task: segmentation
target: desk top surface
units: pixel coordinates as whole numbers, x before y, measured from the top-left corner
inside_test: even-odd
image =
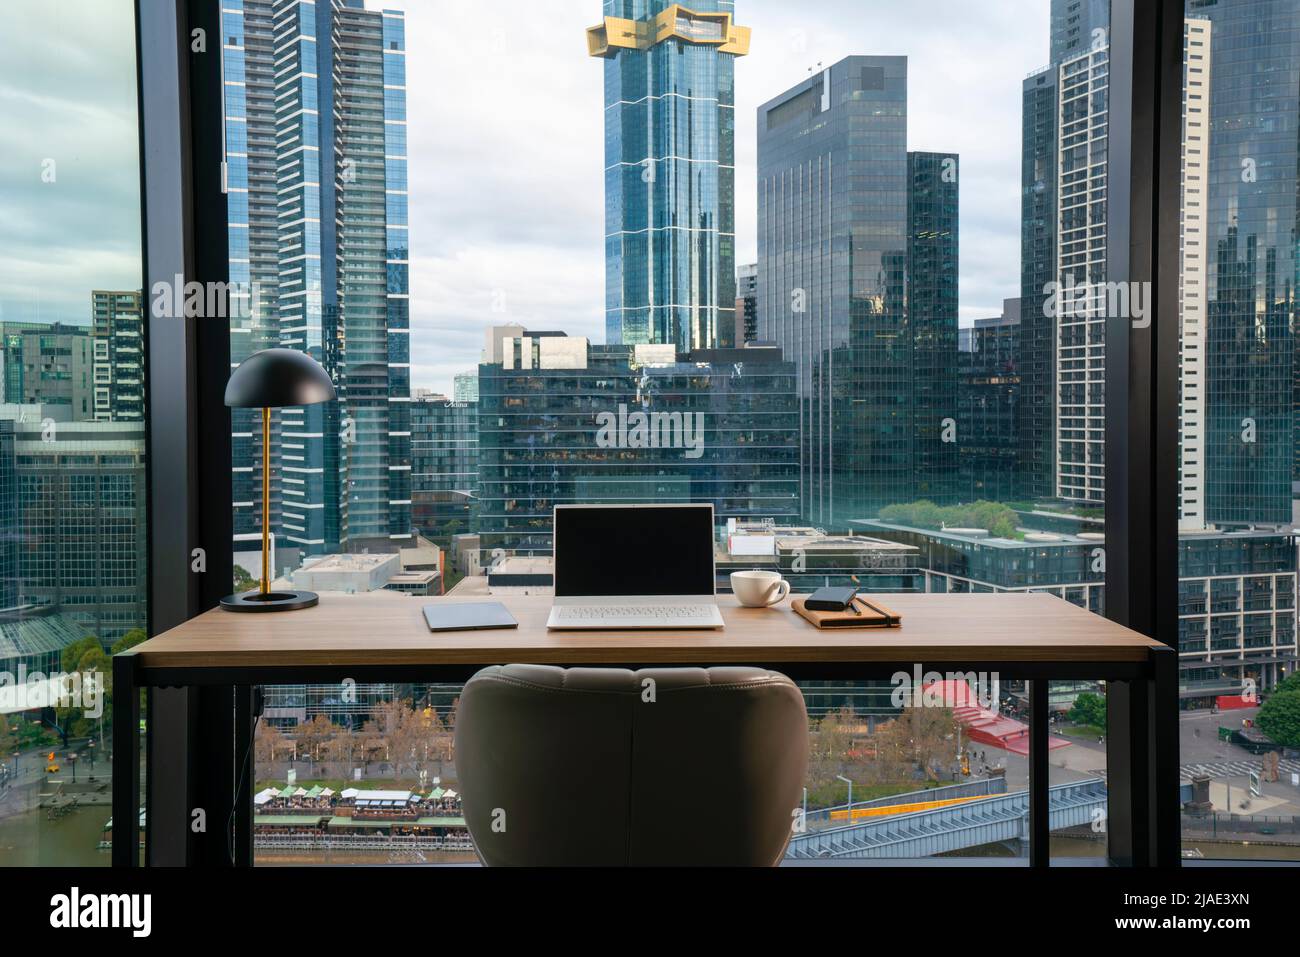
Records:
[[[742,608],[732,596],[718,596],[727,628],[716,630],[574,632],[545,629],[552,599],[532,596],[414,597],[384,592],[349,596],[323,596],[317,606],[299,611],[252,614],[211,610],[131,649],[139,669],[325,666],[444,665],[515,663],[618,665],[713,665],[794,662],[950,662],[1143,663],[1157,642],[1049,594],[887,594],[878,599],[904,617],[900,628],[820,631],[799,617],[786,601],[767,609]],[[430,633],[421,612],[428,602],[501,601],[519,621],[518,629]]]

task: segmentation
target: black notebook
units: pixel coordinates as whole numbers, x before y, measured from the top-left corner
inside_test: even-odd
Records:
[[[501,628],[518,628],[518,623],[505,606],[498,602],[476,602],[470,603],[445,602],[423,606],[423,613],[430,631],[448,631],[496,629]]]

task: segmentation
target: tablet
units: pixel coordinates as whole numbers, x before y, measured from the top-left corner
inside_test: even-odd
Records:
[[[445,602],[425,605],[422,610],[429,629],[434,632],[507,628],[518,628],[518,622],[503,604],[496,602]]]

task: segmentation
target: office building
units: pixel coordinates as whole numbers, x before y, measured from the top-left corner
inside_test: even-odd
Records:
[[[1210,24],[1208,160],[1204,236],[1206,300],[1204,426],[1204,521],[1213,526],[1285,525],[1291,522],[1291,484],[1297,473],[1295,387],[1297,137],[1294,132],[1300,117],[1300,5],[1293,2],[1223,0],[1213,3],[1190,0],[1187,15]],[[1205,81],[1205,58],[1189,61],[1187,75]]]
[[[52,417],[62,420],[85,420],[94,418],[93,349],[88,327],[62,323],[0,322],[0,391],[6,404],[45,408]]]
[[[757,295],[757,263],[738,266],[737,274],[737,289],[735,335],[735,345],[742,345],[758,340]]]
[[[0,436],[0,452],[13,458],[0,463],[0,482],[11,482],[12,533],[17,543],[15,604],[53,609],[86,633],[95,635],[106,647],[131,629],[145,626],[147,603],[145,426],[140,422],[50,421],[50,410],[37,406],[0,406],[0,418],[8,428]]]
[[[478,402],[478,377],[477,370],[460,373],[454,377],[453,390],[453,399],[456,403]]]
[[[1228,532],[1194,532],[1179,535],[1179,634],[1180,696],[1185,707],[1212,707],[1217,695],[1237,695],[1252,682],[1255,690],[1266,691],[1296,668],[1296,537],[1289,532],[1239,530]]]
[[[1108,45],[1099,43],[1060,65],[1058,77],[1058,132],[1056,270],[1056,292],[1049,297],[1048,310],[1056,325],[1055,357],[1056,465],[1054,495],[1061,500],[1098,505],[1104,501],[1105,443],[1105,351],[1106,321],[1112,306],[1106,287],[1107,273]]]
[[[958,423],[958,384],[956,376],[959,254],[958,249],[958,192],[959,158],[956,154],[908,152],[907,228],[908,232],[906,331],[911,351],[907,359],[911,382],[912,458],[916,484],[915,495],[937,501],[951,501],[957,496],[958,450],[962,438]]]
[[[1212,708],[1218,695],[1239,695],[1245,690],[1266,691],[1296,668],[1296,539],[1292,533],[1246,530],[1227,532],[1204,531],[1179,535],[1179,682],[1182,708]],[[1014,591],[1050,592],[1099,614],[1104,614],[1104,525],[1099,521],[1061,514],[1054,523],[1044,522],[1040,514],[1019,513],[1020,520],[1051,529],[1041,531],[1021,526],[1015,536],[993,536],[985,529],[961,528],[935,529],[870,520],[854,523],[864,534],[918,548],[918,561],[926,592],[963,593]]]
[[[1065,62],[1108,40],[1110,12],[1110,0],[1050,0],[1050,58],[1053,63]]]
[[[1205,417],[1208,248],[1206,242],[1206,215],[1208,208],[1208,171],[1210,122],[1211,22],[1189,18],[1185,23],[1182,183],[1180,319],[1180,399],[1179,530],[1205,529]]]
[[[586,31],[589,54],[604,60],[606,235],[606,340],[611,344],[673,344],[679,353],[735,343],[730,341],[735,325],[734,60],[748,53],[750,30],[735,24],[733,0],[699,0],[686,7],[663,0],[604,0],[602,22]]]
[[[447,546],[455,536],[475,531],[477,518],[478,448],[478,401],[449,400],[440,394],[420,397],[411,403],[412,424],[412,480],[413,520],[419,535]],[[477,390],[477,371],[472,378]]]
[[[362,0],[237,0],[225,6],[223,47],[226,94],[231,281],[247,290],[250,308],[231,311],[233,363],[268,345],[302,349],[322,363],[337,385],[337,402],[277,411],[273,436],[272,525],[284,542],[308,554],[401,544],[410,540],[409,306],[404,19],[400,12],[364,10]],[[236,535],[260,531],[260,436],[254,415],[239,411],[234,426]]]
[[[774,518],[787,524],[798,516],[798,429],[794,368],[774,349],[704,350],[678,357],[674,345],[591,345],[583,338],[551,334],[537,338],[527,335],[502,340],[500,361],[480,365],[479,442],[479,525],[481,554],[549,554],[553,506],[574,503],[712,502],[718,525],[729,519]]]
[[[918,565],[924,577],[924,592],[973,593],[996,591],[1047,591],[1098,614],[1104,614],[1104,566],[1099,560],[1104,547],[1104,536],[1099,531],[1077,530],[1073,532],[1018,530],[1015,535],[994,535],[984,528],[930,528],[879,520],[864,520],[853,523],[860,533],[911,546],[919,551]]]
[[[1022,392],[1022,382],[1018,364],[1021,323],[1018,299],[1005,300],[1003,315],[974,321],[973,326],[961,329],[957,379],[959,400],[958,433],[960,437],[958,498],[963,501],[1013,501],[1018,497],[1020,486],[1018,471],[1020,460],[1018,424]]]
[[[952,154],[907,152],[907,60],[903,57],[849,56],[758,108],[758,297],[759,339],[777,345],[797,369],[800,405],[800,490],[805,520],[833,531],[887,504],[923,498],[951,499],[956,469],[957,261],[958,157]]]
[[[229,318],[232,368],[255,352],[280,345],[279,300],[280,245],[276,97],[277,49],[273,0],[237,0],[224,4],[223,73],[226,112],[227,212],[230,250],[229,277],[236,307]],[[272,534],[281,537],[281,448],[282,418],[280,410],[273,410],[271,461],[273,471],[270,489],[262,489],[262,435],[259,409],[232,409],[232,514],[235,537],[247,540],[260,539],[263,498],[267,497]],[[325,514],[323,494],[320,512]]]
[[[1080,131],[1094,138],[1102,167],[1095,171],[1104,177],[1106,114],[1104,100],[1094,104],[1079,97],[1081,79],[1104,86],[1106,69],[1103,62],[1092,64],[1091,57],[1108,49],[1109,0],[1052,0],[1050,14],[1049,64],[1024,79],[1022,96],[1021,329],[1019,342],[1022,400],[1018,412],[1021,495],[1027,498],[1052,498],[1060,494],[1061,427],[1057,416],[1062,345],[1058,340],[1058,309],[1051,303],[1053,286],[1063,279],[1058,239],[1062,216],[1062,97],[1062,66],[1071,62],[1071,109],[1070,194],[1066,198],[1072,224],[1088,210],[1078,202],[1092,184],[1084,172],[1084,193],[1080,193],[1081,169],[1077,147]],[[1097,495],[1097,469],[1089,469],[1088,456],[1098,454],[1098,434],[1089,431],[1101,413],[1087,398],[1089,385],[1094,385],[1105,356],[1095,354],[1100,345],[1074,342],[1082,327],[1086,341],[1086,313],[1081,327],[1072,329],[1067,341],[1070,384],[1068,492]],[[1093,190],[1098,225],[1081,233],[1075,225],[1067,262],[1072,278],[1081,263],[1104,261],[1105,201]],[[1092,239],[1090,251],[1079,248]],[[1082,384],[1083,402],[1077,400]]]
[[[18,524],[18,506],[15,445],[16,437],[15,422],[9,419],[0,418],[0,609],[13,608],[18,604],[19,584],[19,542],[21,534]]]
[[[93,355],[94,419],[98,421],[143,421],[145,414],[143,331],[143,294],[139,291],[116,291],[94,290],[92,294],[92,320],[91,331]]]
[[[1055,323],[1047,307],[1048,291],[1056,276],[1057,186],[1057,148],[1056,144],[1058,76],[1057,71],[1048,66],[1024,80],[1022,102],[1021,259],[1021,318],[1018,352],[1022,399],[1017,414],[1020,495],[1032,499],[1053,497],[1056,460],[1055,391],[1056,386]]]

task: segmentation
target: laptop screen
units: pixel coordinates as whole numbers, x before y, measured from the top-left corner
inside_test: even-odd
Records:
[[[711,504],[670,506],[556,506],[554,527],[555,593],[557,597],[633,595],[714,595],[713,509]]]

